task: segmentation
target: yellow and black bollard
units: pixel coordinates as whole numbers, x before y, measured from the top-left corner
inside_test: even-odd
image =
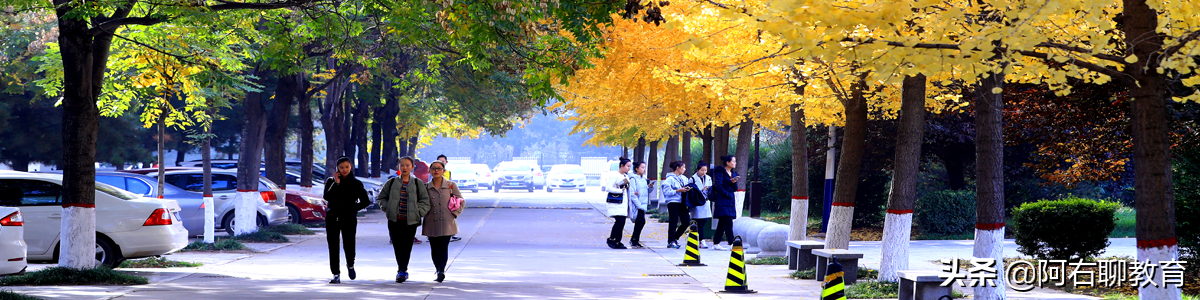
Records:
[[[677,266],[707,266],[701,262],[699,248],[699,234],[698,227],[695,223],[691,223],[690,230],[688,236],[687,246],[683,263],[682,263]]]
[[[758,293],[755,291],[748,289],[746,269],[745,267],[742,241],[740,236],[734,238],[733,245],[731,252],[726,284],[723,293]]]
[[[823,285],[821,300],[846,300],[845,292],[844,275],[841,264],[837,262],[835,258],[829,263]]]

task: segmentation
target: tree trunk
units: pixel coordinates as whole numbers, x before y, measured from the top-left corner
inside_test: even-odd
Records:
[[[261,159],[266,130],[266,112],[263,106],[262,92],[248,92],[243,106],[244,112],[242,139],[239,149],[237,180],[238,197],[236,201],[234,223],[234,235],[251,233],[257,230],[257,206],[263,199],[259,193],[259,179],[260,173],[258,169]],[[257,66],[253,74],[259,77],[260,85],[270,74],[258,74]]]
[[[408,145],[408,155],[414,157],[414,159],[417,155],[417,148],[420,134],[419,130],[414,137],[409,138]]]
[[[165,174],[165,121],[168,113],[164,104],[163,105],[156,122],[158,131],[157,134],[157,154],[158,174]],[[157,181],[157,195],[154,195],[159,199],[163,199],[165,180],[165,176],[158,176]]]
[[[702,155],[700,159],[703,160],[711,165],[716,163],[716,158],[713,156],[714,152],[714,143],[713,126],[709,124],[704,130],[701,135],[702,143]]]
[[[357,155],[356,176],[363,177],[369,176],[368,169],[370,162],[368,156],[369,150],[367,147],[368,121],[369,104],[364,100],[360,100],[355,114],[354,125],[354,138],[357,148]]]
[[[173,166],[181,166],[183,161],[185,160],[186,156],[190,149],[189,145],[185,142],[181,141],[178,147],[174,150],[176,150],[175,160]]]
[[[681,144],[682,160],[692,168],[694,168],[696,163],[693,159],[691,151],[692,133],[690,130],[685,130],[680,141]]]
[[[277,82],[273,104],[266,119],[266,131],[264,143],[264,154],[266,178],[286,188],[286,139],[291,107],[297,91],[297,82],[299,74],[280,75]]]
[[[307,92],[310,87],[309,83],[302,74],[298,79],[302,88],[300,90],[305,92],[298,93],[300,128],[301,142],[300,140],[301,183],[302,189],[310,190],[313,181],[314,157],[314,129],[311,105],[312,101]],[[322,181],[326,178],[317,178],[316,181]]]
[[[912,216],[916,196],[921,156],[921,147],[924,135],[925,117],[925,76],[920,74],[914,76],[905,76],[902,85],[902,105],[899,118],[892,183],[887,206],[881,256],[880,281],[898,282],[898,271],[908,269],[909,255],[908,246],[911,236]]]
[[[327,94],[321,109],[322,114],[320,121],[325,131],[326,143],[326,155],[325,159],[326,173],[326,177],[331,177],[336,170],[336,162],[342,154],[344,150],[344,145],[348,132],[345,131],[345,114],[343,102],[343,98],[350,83],[348,78],[343,77],[334,80],[338,80],[327,87]],[[330,65],[332,68],[333,64],[331,59]]]
[[[400,137],[397,132],[395,140],[398,140],[398,158],[406,157],[409,156],[408,149],[409,149],[408,144],[409,138]],[[397,169],[399,168],[394,168]]]
[[[682,160],[678,157],[679,149],[679,135],[673,135],[668,138],[664,152],[663,166],[662,170],[659,174],[659,178],[665,178],[667,173],[674,171],[669,169],[669,165],[673,162]]]
[[[721,165],[720,157],[728,155],[729,147],[729,135],[731,130],[729,126],[718,126],[714,128],[713,137],[713,154],[712,158],[715,164]],[[743,161],[738,163],[744,163]]]
[[[655,180],[654,176],[660,176],[657,178],[661,178],[658,171],[661,165],[658,159],[658,147],[659,141],[656,140],[649,143],[648,152],[648,171],[646,174],[651,177],[650,180]]]
[[[96,143],[99,121],[99,112],[96,102],[101,91],[112,39],[112,33],[103,33],[93,36],[89,31],[89,19],[67,16],[74,7],[68,0],[54,0],[59,32],[58,39],[64,71],[61,105],[63,109],[62,135],[63,159],[60,167],[63,171],[61,235],[59,266],[80,269],[92,268],[96,265],[95,254],[95,177]]]
[[[1138,60],[1125,66],[1124,71],[1136,80],[1137,84],[1129,86],[1129,94],[1135,99],[1131,105],[1132,137],[1134,148],[1136,231],[1138,260],[1156,265],[1160,262],[1178,260],[1178,255],[1172,177],[1169,126],[1170,117],[1167,113],[1168,89],[1166,75],[1153,71],[1159,62],[1163,44],[1163,35],[1158,32],[1158,13],[1147,5],[1148,1],[1124,0],[1124,10],[1123,31],[1129,50]],[[1182,299],[1179,285],[1139,287],[1139,299]],[[1160,268],[1156,276],[1151,278],[1164,278]]]
[[[626,146],[622,146],[622,152],[621,157],[628,158],[629,156],[629,148]]]
[[[792,104],[791,109],[791,130],[790,134],[791,152],[791,165],[792,177],[790,227],[788,240],[807,240],[807,228],[809,200],[808,182],[807,131],[804,110],[799,104]]]
[[[643,162],[647,160],[646,155],[646,141],[644,137],[639,137],[637,146],[634,149],[634,156],[630,159],[634,162]]]
[[[865,147],[867,115],[868,110],[865,95],[867,87],[862,76],[853,86],[850,98],[843,101],[846,118],[845,132],[842,147],[842,156],[838,163],[835,181],[834,192],[827,235],[826,248],[833,249],[848,249],[856,195]]]
[[[382,167],[381,171],[389,173],[388,176],[391,176],[391,171],[396,170],[399,156],[397,137],[397,126],[396,117],[399,110],[399,95],[394,88],[390,94],[391,96],[387,101],[382,118],[382,133],[383,141]]]
[[[372,110],[373,120],[371,126],[371,137],[372,141],[371,145],[370,154],[371,165],[370,174],[370,178],[380,178],[382,168],[381,163],[382,157],[382,146],[384,142],[382,138],[382,122],[384,107],[379,107]]]
[[[952,155],[948,155],[946,156],[940,156],[944,162],[948,177],[947,184],[951,190],[958,190],[965,189],[965,171],[967,162]]]
[[[345,95],[342,102],[343,108],[343,113],[341,123],[342,143],[342,156],[350,159],[353,165],[353,160],[356,156],[356,143],[352,125],[352,121],[356,116],[354,115],[355,111],[354,103],[360,100]],[[353,96],[353,93],[348,94]]]
[[[742,191],[746,190],[747,183],[750,177],[748,173],[750,165],[750,155],[754,130],[754,121],[748,119],[739,125],[735,154],[737,163],[735,169],[742,178],[737,182],[738,190]]]
[[[981,79],[976,92],[975,114],[976,138],[976,173],[977,217],[973,253],[975,258],[992,258],[999,262],[1003,262],[1003,240],[1005,232],[1003,142],[1003,102],[1001,94],[991,92],[995,88],[1003,88],[1005,73],[984,75]],[[986,286],[974,287],[975,294],[978,299],[1005,299],[1005,274],[997,272],[996,287]]]
[[[204,126],[205,137],[203,139],[201,148],[203,175],[202,202],[204,221],[204,227],[203,238],[205,243],[211,244],[215,243],[215,228],[216,224],[215,217],[215,205],[212,192],[211,141],[209,134],[211,134],[211,123],[207,126]],[[215,111],[212,101],[210,99],[208,112],[211,117]]]

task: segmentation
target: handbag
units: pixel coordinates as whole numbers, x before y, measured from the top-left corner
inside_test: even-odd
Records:
[[[451,197],[448,202],[448,208],[451,212],[456,211],[461,208],[463,204],[465,201],[465,199],[455,196],[451,196]]]
[[[608,193],[606,200],[607,203],[618,204],[622,203],[623,201],[623,194],[619,193]]]

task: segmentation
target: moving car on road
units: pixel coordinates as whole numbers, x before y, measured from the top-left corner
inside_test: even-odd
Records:
[[[27,245],[25,244],[23,235],[24,229],[24,220],[19,208],[17,207],[0,206],[0,240],[0,275],[23,274],[27,266],[26,256],[27,254]]]
[[[229,234],[233,235],[234,217],[234,203],[237,198],[237,173],[233,170],[212,170],[212,186],[215,208],[215,222]],[[275,184],[264,177],[259,176],[259,192],[264,202],[258,205],[258,226],[262,227],[279,225],[289,221],[289,212],[285,203],[287,194]],[[191,192],[203,192],[203,170],[194,169],[165,172],[165,182]],[[158,173],[151,173],[151,177],[158,178]]]
[[[529,162],[519,161],[509,161],[498,164],[493,174],[496,178],[493,187],[494,192],[498,193],[502,189],[524,189],[531,193],[535,190],[533,166]]]
[[[469,166],[479,178],[477,182],[478,182],[481,187],[490,188],[492,187],[494,179],[493,178],[491,169],[485,164],[469,164]]]
[[[447,171],[451,172],[451,180],[456,183],[460,191],[470,190],[475,193],[479,193],[479,176],[477,176],[473,168],[466,165],[447,165],[446,167]]]
[[[546,192],[551,192],[555,189],[576,189],[580,192],[586,192],[586,186],[587,180],[580,165],[565,164],[553,165],[546,176],[547,178],[545,188]]]
[[[176,201],[144,197],[98,182],[95,195],[96,261],[104,266],[117,267],[123,260],[168,254],[184,248],[188,244],[187,233],[179,217],[181,209]],[[23,221],[24,240],[28,248],[28,259],[32,261],[44,261],[57,260],[60,252],[60,234],[62,214],[62,175],[15,172],[2,172],[0,176],[0,206],[19,207]]]

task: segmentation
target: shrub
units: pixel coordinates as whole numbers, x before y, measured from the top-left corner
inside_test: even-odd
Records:
[[[237,240],[249,242],[274,243],[284,243],[289,242],[288,238],[277,232],[260,230],[251,233],[238,235],[233,238]]]
[[[976,220],[976,198],[973,190],[942,190],[925,196],[916,203],[914,222],[923,233],[944,235],[968,232],[974,227]]]
[[[118,268],[162,268],[185,267],[198,267],[203,264],[190,262],[174,261],[159,257],[151,257],[146,259],[132,260],[125,260]]]
[[[1016,243],[1019,247],[1018,251],[1026,255],[1044,259],[1072,259],[1093,257],[1100,254],[1109,244],[1107,237],[1115,228],[1115,214],[1120,205],[1115,202],[1086,199],[1073,196],[1052,201],[1046,200],[1024,204],[1014,210],[1012,226],[1015,234]]]
[[[899,284],[895,282],[867,281],[863,281],[852,285],[846,286],[845,294],[847,299],[869,299],[892,298],[898,298]]]
[[[60,267],[52,267],[41,270],[29,272],[24,275],[4,277],[0,279],[0,286],[32,286],[55,285],[140,285],[147,284],[148,280],[144,277],[131,275],[103,267],[88,269],[79,269]]]
[[[793,272],[788,275],[794,279],[815,279],[815,268],[811,268],[810,269],[798,270]]]
[[[205,243],[202,241],[193,242],[186,246],[182,251],[221,251],[242,250],[246,249],[245,245],[236,240],[228,239],[218,239],[212,244]]]
[[[0,291],[0,300],[41,300],[42,298],[35,297],[21,294],[6,290],[2,290],[4,291]]]
[[[289,223],[285,223],[277,226],[272,226],[262,229],[269,232],[274,232],[279,233],[285,235],[313,235],[316,233],[302,225]]]
[[[1181,255],[1187,257],[1197,257],[1200,253],[1200,147],[1193,146],[1187,147],[1180,146],[1174,152],[1176,156],[1173,175],[1174,185],[1176,228]]]
[[[753,265],[786,265],[788,260],[784,257],[755,257],[757,258],[750,259],[746,261],[746,264]]]

